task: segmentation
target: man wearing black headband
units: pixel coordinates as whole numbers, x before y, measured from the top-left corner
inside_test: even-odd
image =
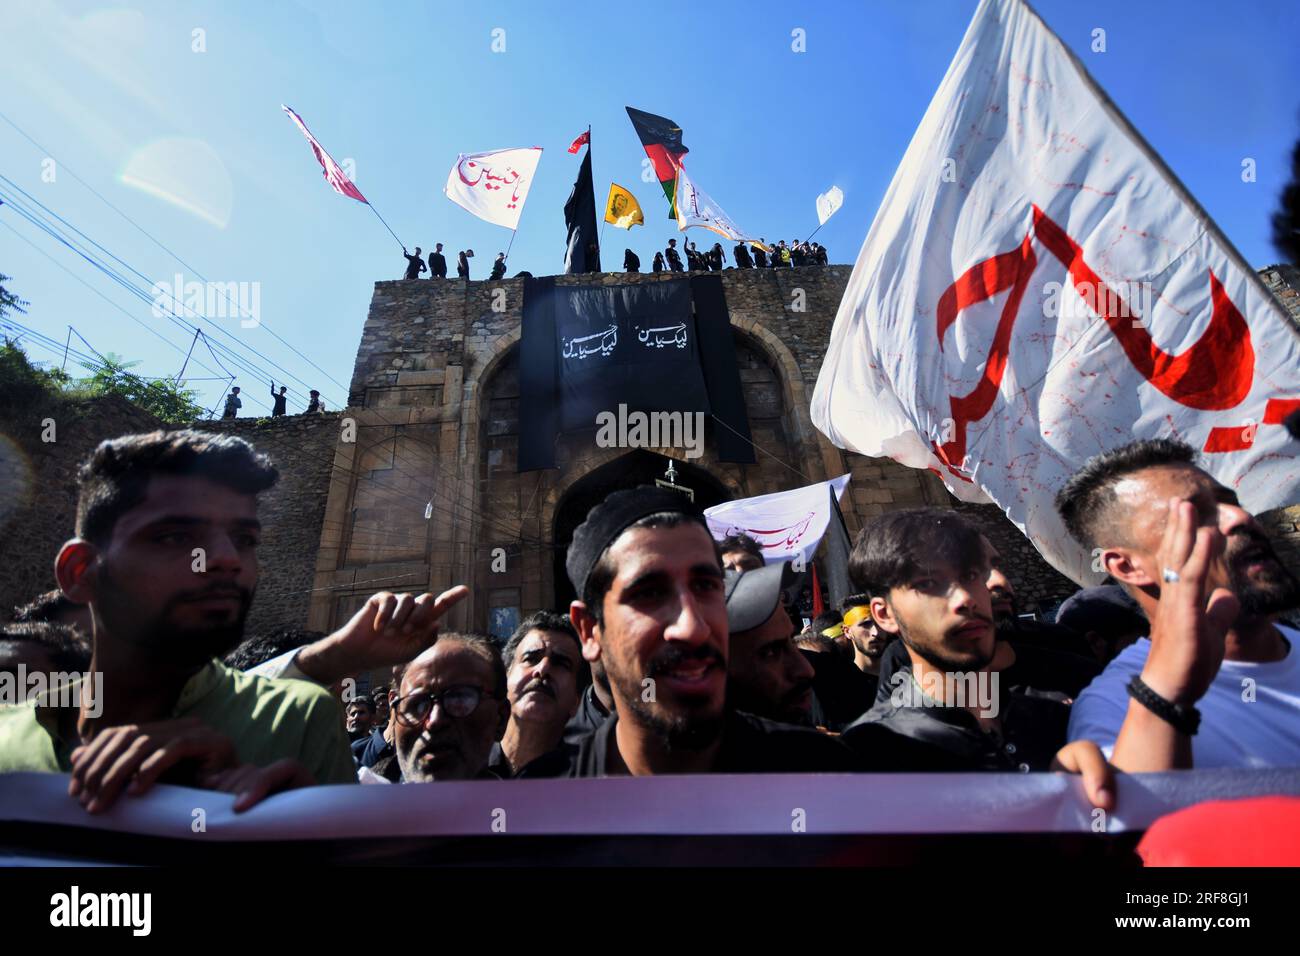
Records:
[[[593,733],[533,762],[519,776],[777,772],[842,772],[858,770],[925,770],[932,764],[932,751],[887,731],[878,735],[880,746],[854,753],[830,736],[739,711],[727,698],[729,610],[720,556],[699,508],[676,492],[645,486],[613,493],[593,509],[576,532],[565,563],[579,600],[570,605],[571,619],[582,640],[585,659],[605,666],[616,711]]]
[[[616,710],[600,728],[569,749],[568,776],[638,775],[710,772],[811,772],[859,770],[861,762],[836,740],[811,730],[778,724],[732,710],[726,704],[728,621],[721,559],[700,510],[680,493],[644,487],[616,492],[594,508],[576,532],[567,559],[568,574],[580,598],[571,605],[571,619],[582,640],[585,659],[605,665]]]

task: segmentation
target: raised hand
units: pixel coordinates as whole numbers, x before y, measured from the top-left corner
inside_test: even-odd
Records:
[[[1224,537],[1215,526],[1198,526],[1195,506],[1187,500],[1172,497],[1158,559],[1162,576],[1159,602],[1151,621],[1151,650],[1141,676],[1143,681],[1160,696],[1177,704],[1192,705],[1204,695],[1218,671],[1225,653],[1225,636],[1237,614],[1240,603],[1227,588],[1213,586],[1228,579],[1222,560]]]
[[[328,685],[360,672],[408,662],[436,641],[441,619],[449,609],[469,595],[469,589],[461,584],[438,595],[381,592],[373,595],[345,625],[326,637],[303,648],[296,659],[298,669],[315,681]]]

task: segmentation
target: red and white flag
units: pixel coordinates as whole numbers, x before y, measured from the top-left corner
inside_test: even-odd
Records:
[[[1281,418],[1300,404],[1300,336],[1255,274],[1064,45],[1021,0],[983,0],[897,171],[863,245],[841,304],[812,401],[812,421],[839,447],[932,470],[963,500],[996,502],[1054,566],[1081,583],[1095,583],[1098,568],[1066,532],[1052,504],[1056,491],[1091,456],[1137,438],[1177,437],[1195,446],[1208,470],[1256,512],[1294,502],[1300,492],[1300,471]]]
[[[342,169],[316,139],[296,112],[282,104],[282,108],[307,139],[318,161],[323,169],[323,175],[331,187],[340,194],[368,204],[367,200]]]
[[[542,153],[542,147],[529,147],[459,155],[449,174],[444,192],[449,199],[481,219],[511,229],[516,229]]]
[[[588,129],[581,134],[573,141],[568,149],[569,154],[577,154],[582,146],[590,144],[590,130]]]
[[[705,509],[704,513],[711,532],[719,540],[731,534],[744,533],[755,539],[762,548],[765,561],[769,563],[802,558],[806,565],[810,564],[834,512],[830,494],[838,501],[842,496],[850,475],[844,475],[834,479],[790,490],[727,502]]]

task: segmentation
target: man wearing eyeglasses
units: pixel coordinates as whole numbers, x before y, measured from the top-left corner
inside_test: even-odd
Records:
[[[487,769],[493,745],[503,738],[510,715],[506,673],[499,650],[490,638],[474,634],[448,633],[439,637],[436,644],[418,656],[406,668],[398,695],[392,705],[396,719],[394,741],[403,783],[497,778]]]

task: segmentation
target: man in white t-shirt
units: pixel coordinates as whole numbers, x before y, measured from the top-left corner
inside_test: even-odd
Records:
[[[1182,442],[1163,439],[1136,442],[1092,458],[1063,488],[1055,501],[1069,531],[1092,552],[1108,573],[1135,598],[1152,624],[1151,635],[1123,651],[1073,704],[1068,739],[1096,741],[1118,769],[1135,772],[1201,767],[1300,766],[1300,631],[1275,623],[1277,615],[1300,606],[1300,582],[1282,565],[1260,524],[1238,504],[1236,495],[1194,464],[1195,452]]]

